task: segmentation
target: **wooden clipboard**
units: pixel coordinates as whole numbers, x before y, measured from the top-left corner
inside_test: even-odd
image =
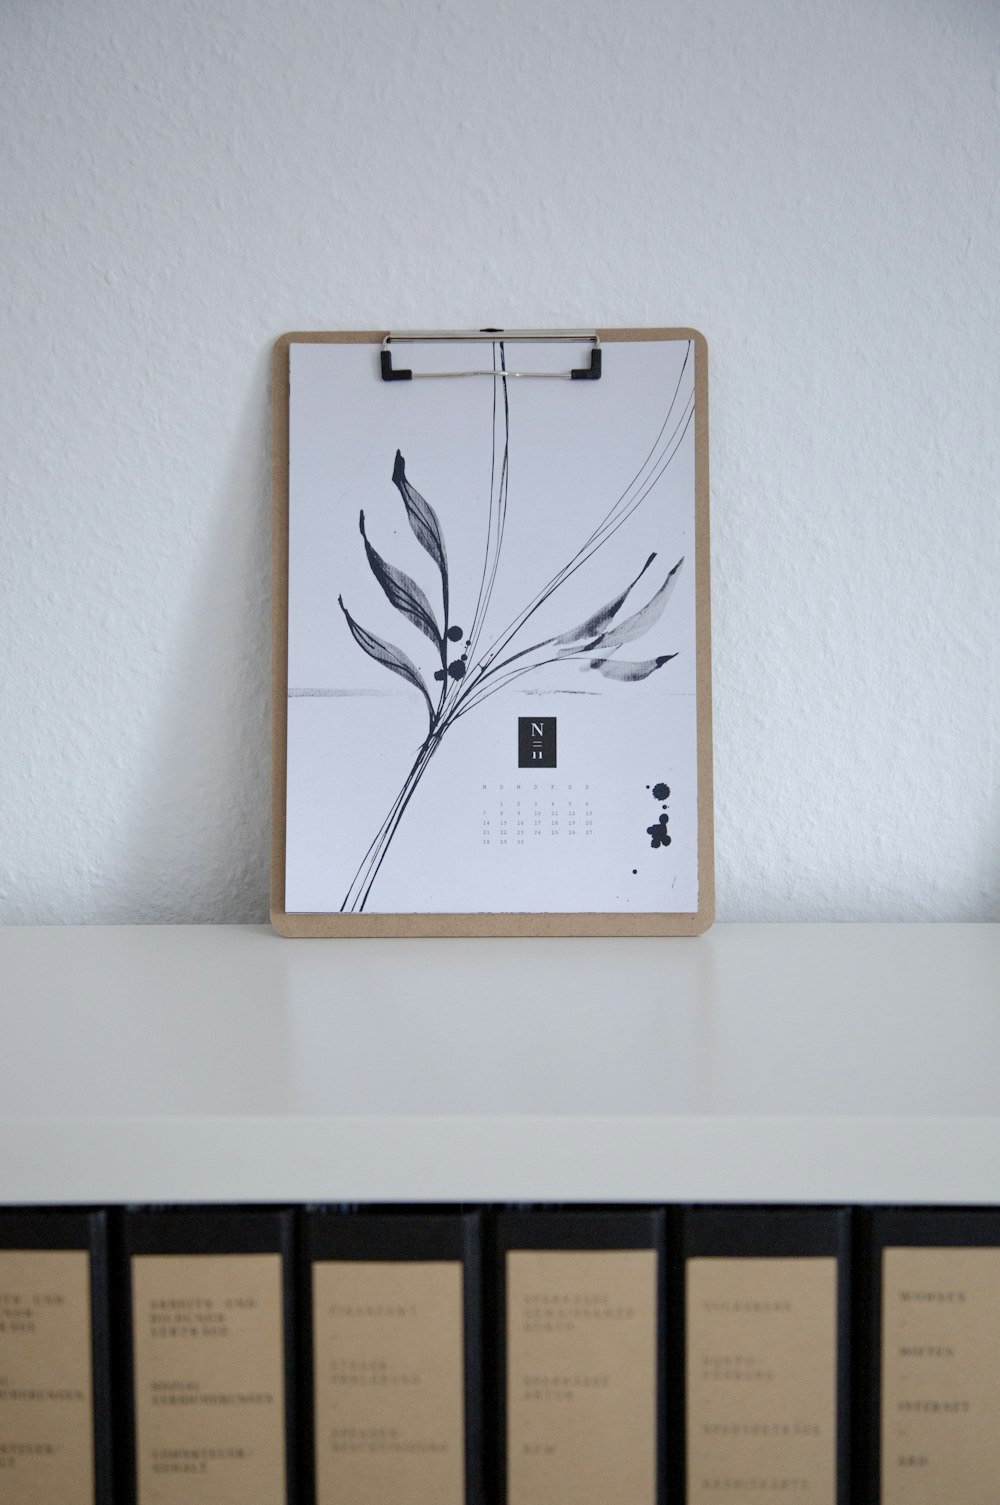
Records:
[[[693,936],[704,932],[714,920],[714,869],[711,690],[707,344],[695,329],[599,329],[592,334],[596,349],[632,342],[686,341],[693,355],[693,435],[694,639],[694,731],[697,772],[696,835],[697,899],[685,911],[617,909],[599,913],[589,910],[466,912],[419,912],[379,911],[376,905],[361,910],[288,908],[286,904],[286,856],[289,749],[289,565],[290,363],[292,346],[326,345],[381,346],[382,379],[400,380],[403,360],[417,362],[418,353],[398,350],[395,342],[410,338],[385,331],[288,333],[277,339],[273,353],[273,747],[271,877],[271,921],[277,932],[286,937],[553,936]],[[481,331],[482,343],[507,341],[510,331]],[[537,332],[538,342],[559,338],[560,332]],[[367,629],[356,640],[373,653]],[[372,373],[378,375],[378,352],[372,351]],[[574,370],[573,377],[594,375],[590,370]],[[419,518],[410,522],[418,538]],[[404,483],[393,473],[402,496]]]

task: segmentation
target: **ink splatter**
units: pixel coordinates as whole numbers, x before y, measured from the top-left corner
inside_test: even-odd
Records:
[[[661,781],[652,786],[646,785],[646,789],[651,792],[653,798],[662,804],[662,811],[656,824],[646,828],[646,832],[651,839],[651,845],[652,849],[664,848],[671,844],[671,837],[667,830],[669,818],[665,801],[669,799],[671,791],[669,785],[665,781]]]
[[[633,875],[637,875],[637,869],[633,869],[632,872]]]
[[[466,674],[466,654],[463,653],[460,658],[454,660],[448,664],[447,673],[454,680],[461,680]],[[444,680],[445,672],[443,668],[434,672],[434,679],[439,682]]]
[[[666,829],[669,817],[666,813],[661,813],[657,823],[646,828],[647,832],[651,839],[651,847],[655,849],[668,846],[671,842],[671,838]]]

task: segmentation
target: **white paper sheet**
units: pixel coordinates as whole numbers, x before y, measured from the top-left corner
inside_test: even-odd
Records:
[[[610,344],[600,382],[479,377],[383,383],[373,344],[303,343],[290,348],[289,611],[285,908],[290,912],[694,912],[698,908],[695,605],[694,347],[680,340]],[[445,371],[480,366],[544,371],[588,364],[586,345],[481,344],[396,347],[394,364]],[[435,535],[444,540],[450,625],[460,631],[442,659],[443,583]],[[377,640],[405,658],[424,688],[387,666]],[[556,766],[519,765],[519,753],[548,758],[554,717]]]

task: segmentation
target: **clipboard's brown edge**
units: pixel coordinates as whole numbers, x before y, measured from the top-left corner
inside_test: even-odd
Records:
[[[388,913],[364,915],[309,913],[281,913],[278,933],[288,938],[373,939],[454,937],[459,938],[607,938],[696,937],[707,928],[700,911],[688,914],[636,913],[607,914],[597,913],[484,913],[466,914],[426,913],[414,914]]]
[[[648,913],[350,914],[288,913],[285,908],[285,796],[287,765],[287,694],[289,347],[292,343],[381,343],[388,331],[286,332],[274,342],[272,362],[272,777],[270,920],[277,934],[287,938],[551,937],[693,937],[704,933],[714,923],[715,907],[710,611],[710,538],[708,448],[708,346],[702,332],[686,328],[598,328],[601,343],[690,339],[695,346],[696,550],[696,644],[699,908],[690,914]]]
[[[282,935],[289,935],[284,914],[285,875],[285,796],[287,761],[287,647],[288,555],[289,345],[292,337],[285,335],[275,342],[272,355],[272,659],[271,672],[272,718],[271,847],[270,860],[270,917],[273,927]]]

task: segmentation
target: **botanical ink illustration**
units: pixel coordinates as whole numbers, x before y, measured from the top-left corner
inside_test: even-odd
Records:
[[[434,755],[458,722],[499,692],[552,665],[576,665],[580,673],[623,686],[642,682],[671,662],[677,653],[659,651],[645,658],[620,657],[621,650],[649,634],[661,621],[685,561],[681,556],[663,574],[656,551],[649,554],[631,579],[580,623],[534,642],[531,625],[537,614],[579,570],[584,568],[641,507],[677,454],[694,416],[694,393],[679,401],[691,349],[689,344],[667,411],[653,444],[633,478],[573,554],[502,629],[483,646],[495,584],[502,566],[511,450],[507,368],[503,341],[495,346],[493,389],[493,439],[490,494],[482,568],[478,583],[463,582],[463,596],[472,607],[464,626],[453,618],[453,593],[443,532],[436,511],[407,477],[407,460],[397,449],[392,474],[412,533],[433,562],[440,588],[433,603],[414,579],[387,561],[372,542],[363,509],[359,518],[360,538],[369,567],[389,603],[404,620],[432,643],[438,665],[429,682],[406,651],[357,622],[340,594],[338,603],[355,643],[365,654],[409,684],[424,699],[428,725],[404,781],[362,859],[340,906],[342,912],[362,912],[394,837]],[[643,605],[622,614],[634,591],[640,597],[654,586]]]

